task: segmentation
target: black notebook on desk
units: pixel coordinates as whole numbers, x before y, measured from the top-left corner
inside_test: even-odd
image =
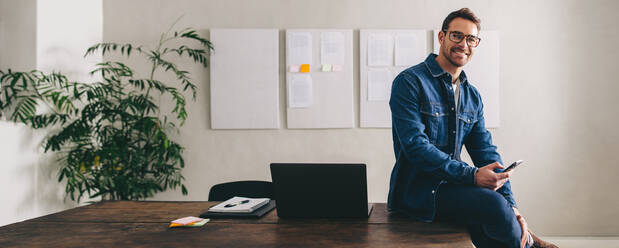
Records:
[[[226,212],[215,212],[207,211],[201,214],[200,217],[203,218],[255,218],[259,218],[263,216],[267,213],[274,209],[276,205],[274,200],[270,200],[269,203],[259,208],[252,212],[248,213]]]

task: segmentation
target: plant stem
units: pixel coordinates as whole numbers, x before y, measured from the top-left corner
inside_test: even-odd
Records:
[[[156,70],[157,65],[157,61],[153,61],[153,63],[150,76],[149,79],[152,80],[154,79],[154,74]],[[162,34],[159,41],[159,44],[156,49],[157,54],[159,54],[160,51],[163,44],[163,39],[165,34]],[[146,94],[146,98],[148,98],[151,89],[150,86],[147,90]],[[144,117],[145,112],[143,112],[141,116],[142,117]]]

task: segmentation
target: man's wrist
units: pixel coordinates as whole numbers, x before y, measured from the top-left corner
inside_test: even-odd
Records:
[[[477,185],[477,178],[478,168],[475,167],[473,172],[472,175],[472,179],[473,185]]]
[[[521,216],[521,215],[516,207],[512,206],[512,208],[514,212],[517,217],[520,216]]]

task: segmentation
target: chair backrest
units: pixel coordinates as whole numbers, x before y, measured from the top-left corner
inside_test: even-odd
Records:
[[[256,198],[268,198],[273,199],[273,190],[272,183],[267,181],[238,181],[234,182],[223,183],[212,186],[209,192],[208,201],[224,201],[236,196]]]

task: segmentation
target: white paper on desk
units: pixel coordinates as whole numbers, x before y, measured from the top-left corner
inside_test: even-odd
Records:
[[[289,105],[290,108],[304,108],[309,107],[313,104],[312,79],[310,75],[306,74],[292,74],[289,83],[289,89],[288,93]]]
[[[288,58],[287,64],[291,65],[310,64],[312,63],[312,37],[311,33],[307,32],[288,32],[287,42],[288,48],[287,52]]]
[[[415,35],[411,34],[398,34],[395,38],[395,66],[408,66],[416,64],[420,62],[420,58],[424,59],[423,58],[425,51],[425,47],[420,47],[420,43]]]
[[[330,64],[334,64],[343,65],[345,56],[344,53],[344,34],[340,32],[321,32],[321,65]]]
[[[389,99],[390,93],[391,83],[392,77],[391,72],[387,69],[370,69],[368,72],[368,101],[385,101]]]
[[[367,50],[368,56],[368,66],[391,66],[393,63],[393,40],[391,35],[385,34],[371,34],[368,38],[368,43]]]

